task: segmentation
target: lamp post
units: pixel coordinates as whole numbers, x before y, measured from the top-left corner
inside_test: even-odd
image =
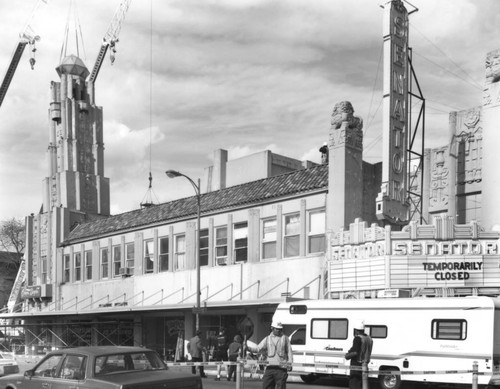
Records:
[[[196,330],[199,330],[199,313],[201,309],[200,300],[201,291],[200,282],[200,255],[199,251],[200,227],[201,200],[200,185],[200,179],[197,180],[197,184],[189,177],[177,171],[173,170],[168,170],[164,173],[170,178],[183,177],[187,179],[191,184],[195,190],[196,195],[197,199],[197,218],[196,241],[195,249],[196,251],[196,308],[195,312],[196,322]]]

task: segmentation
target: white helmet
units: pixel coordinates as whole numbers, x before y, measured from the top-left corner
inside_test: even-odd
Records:
[[[283,326],[281,322],[277,321],[274,320],[271,325],[272,328],[281,329],[283,329]]]
[[[365,328],[365,325],[363,320],[361,319],[355,319],[351,321],[351,324],[353,329],[362,330],[362,332]]]

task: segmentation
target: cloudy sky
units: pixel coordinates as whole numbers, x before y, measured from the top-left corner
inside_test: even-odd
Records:
[[[194,179],[203,176],[204,168],[212,164],[213,151],[220,148],[228,150],[230,159],[266,149],[295,158],[320,162],[318,148],[327,140],[331,112],[336,102],[350,100],[357,115],[364,119],[365,144],[364,159],[373,163],[381,160],[382,40],[383,13],[379,0],[133,0],[121,30],[114,66],[106,57],[96,84],[96,101],[104,109],[105,174],[111,181],[111,211],[117,213],[137,208],[147,194],[149,170],[153,176],[153,193],[160,202],[194,194],[187,180],[168,180],[163,172],[168,169],[180,170]],[[41,182],[47,173],[49,82],[59,80],[55,68],[60,61],[66,28],[69,32],[68,50],[76,54],[75,30],[79,37],[79,56],[92,69],[101,42],[120,0],[74,0],[76,12],[70,10],[70,0],[49,0],[36,11],[30,24],[41,39],[37,45],[35,70],[29,67],[29,49],[25,52],[0,111],[0,221],[39,212],[42,196]],[[427,104],[426,147],[442,146],[446,143],[449,112],[481,105],[485,54],[499,48],[500,2],[496,0],[411,0],[408,10],[419,9],[410,16],[410,39],[417,76]],[[3,78],[20,33],[29,19],[37,0],[13,1],[0,0],[0,71]]]

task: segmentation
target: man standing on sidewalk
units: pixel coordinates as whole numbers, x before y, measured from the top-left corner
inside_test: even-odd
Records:
[[[201,331],[197,330],[195,336],[191,338],[187,346],[188,351],[191,355],[192,358],[192,362],[203,362],[203,352],[205,352],[205,348],[202,343],[201,338]],[[204,372],[204,367],[199,365],[200,377],[204,378],[207,377]],[[192,373],[196,375],[196,366],[192,366]]]

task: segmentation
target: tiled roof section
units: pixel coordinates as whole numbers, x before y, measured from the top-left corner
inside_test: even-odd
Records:
[[[202,214],[219,210],[228,209],[260,202],[322,189],[327,189],[328,181],[328,165],[319,165],[314,167],[234,186],[216,191],[202,194],[201,199],[201,210]],[[68,244],[75,241],[85,240],[98,236],[112,234],[117,232],[191,216],[197,214],[197,205],[196,196],[185,198],[96,220],[78,225],[69,235],[67,240],[62,244]]]

